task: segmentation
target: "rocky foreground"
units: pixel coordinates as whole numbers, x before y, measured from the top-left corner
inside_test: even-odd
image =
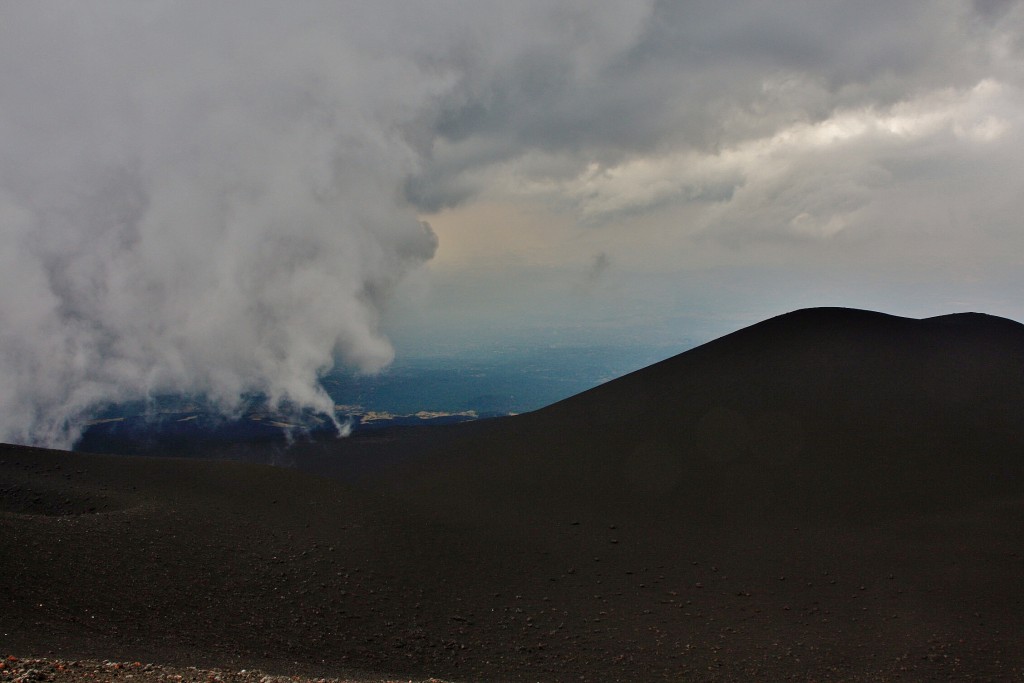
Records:
[[[174,667],[139,663],[90,660],[66,660],[46,658],[21,658],[8,654],[0,662],[0,681],[14,683],[30,683],[40,681],[49,681],[65,683],[93,683],[111,681],[131,681],[135,683],[406,683],[406,680],[318,678],[302,676],[270,675],[258,670],[246,670],[201,669],[194,667]],[[408,683],[444,683],[439,679],[432,678]]]

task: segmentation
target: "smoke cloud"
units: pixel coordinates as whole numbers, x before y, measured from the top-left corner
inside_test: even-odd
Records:
[[[445,83],[369,49],[350,26],[311,6],[242,12],[243,4],[134,3],[21,3],[5,7],[0,43],[0,440],[68,447],[97,405],[165,393],[203,394],[224,411],[234,410],[245,393],[261,392],[274,407],[283,403],[333,413],[332,402],[318,385],[318,375],[339,362],[369,372],[391,361],[394,351],[377,327],[380,306],[401,276],[432,257],[437,243],[431,230],[400,197],[401,180],[417,169],[412,110]],[[360,71],[373,63],[373,80]]]

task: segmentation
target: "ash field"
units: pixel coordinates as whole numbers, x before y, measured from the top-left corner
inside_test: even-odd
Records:
[[[14,656],[138,662],[322,677],[443,679],[447,681],[1019,680],[1024,673],[1022,589],[1024,561],[1024,325],[994,316],[963,314],[918,320],[836,308],[803,310],[773,318],[533,412],[430,426],[393,425],[340,438],[317,434],[285,444],[246,440],[164,457],[52,451],[12,445],[0,447],[0,652]]]

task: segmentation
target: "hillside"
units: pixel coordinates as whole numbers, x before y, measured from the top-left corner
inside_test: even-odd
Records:
[[[457,501],[477,495],[503,506],[507,497],[560,507],[603,505],[634,509],[656,506],[705,517],[787,514],[846,519],[947,507],[983,497],[1019,494],[1024,487],[1024,423],[1018,418],[1024,408],[1024,325],[989,315],[965,314],[918,320],[847,309],[807,309],[768,320],[536,412],[492,424],[458,447],[447,447],[425,466],[444,488],[463,476],[465,492]]]
[[[530,414],[444,427],[397,430],[360,438],[297,444],[285,456],[292,470],[234,462],[70,454],[7,445],[0,452],[0,652],[261,669],[279,673],[435,676],[457,681],[853,680],[933,679],[1012,680],[1024,675],[1024,595],[1024,426],[1024,325],[976,313],[917,320],[844,309],[812,309],[776,317]]]

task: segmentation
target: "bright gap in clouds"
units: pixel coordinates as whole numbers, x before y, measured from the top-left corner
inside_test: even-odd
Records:
[[[489,258],[493,261],[486,279],[503,281],[494,297],[526,311],[520,319],[556,329],[567,320],[589,320],[591,334],[608,334],[636,345],[645,324],[650,342],[661,344],[674,333],[681,339],[702,328],[720,333],[799,306],[832,305],[862,306],[916,317],[958,310],[980,310],[1024,320],[1024,305],[1016,294],[1024,284],[1018,271],[1024,240],[1018,225],[1022,186],[1017,168],[1024,120],[1024,95],[1018,85],[986,78],[969,87],[930,90],[888,105],[838,109],[819,121],[803,121],[711,151],[688,149],[669,154],[638,155],[610,165],[593,162],[571,177],[529,172],[531,168],[557,168],[557,161],[535,152],[491,171],[488,210],[476,203],[429,216],[442,237],[436,278],[473,279],[472,267]],[[600,254],[607,272],[601,283],[588,282],[587,265]],[[533,281],[550,280],[542,292],[533,292]],[[481,305],[473,315],[486,321],[490,314]],[[446,254],[445,242],[463,245]],[[602,305],[602,314],[593,311],[595,297]]]
[[[711,153],[686,150],[671,155],[635,157],[614,165],[590,164],[582,174],[566,181],[554,182],[507,183],[513,192],[559,201],[571,201],[584,221],[599,224],[615,223],[618,216],[664,205],[703,205],[707,213],[695,228],[715,231],[733,209],[774,211],[771,195],[756,198],[763,206],[742,206],[736,195],[785,180],[797,179],[816,170],[862,177],[860,184],[849,188],[847,198],[858,205],[870,200],[871,186],[900,181],[884,171],[888,161],[910,154],[931,156],[938,164],[946,163],[952,154],[1000,156],[999,140],[1014,134],[1016,144],[1024,101],[1019,91],[986,79],[967,91],[943,90],[897,104],[885,109],[838,110],[821,122],[793,124],[763,138],[752,139]],[[804,198],[804,206],[794,205],[794,221],[810,215],[801,208],[811,208],[813,197]],[[677,232],[684,236],[689,229],[681,224]],[[828,205],[842,207],[845,202],[840,199]],[[836,231],[827,231],[819,236],[829,236]],[[758,221],[752,216],[751,230]]]

